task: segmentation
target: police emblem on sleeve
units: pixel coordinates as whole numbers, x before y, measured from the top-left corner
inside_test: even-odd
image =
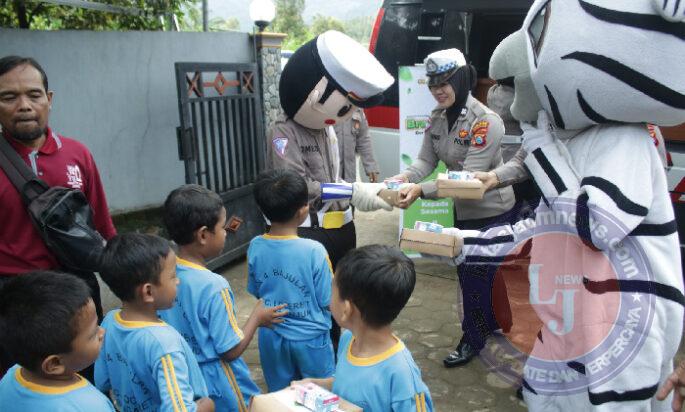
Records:
[[[471,146],[476,147],[481,147],[485,146],[487,142],[486,139],[489,126],[489,122],[485,121],[481,121],[476,123],[472,129]]]
[[[286,150],[288,143],[288,138],[284,137],[277,137],[273,139],[272,143],[274,150],[280,157],[284,158],[285,156]]]

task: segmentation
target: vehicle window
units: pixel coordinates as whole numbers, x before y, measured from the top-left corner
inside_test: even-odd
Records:
[[[384,67],[393,77],[397,78],[399,66],[415,64],[418,33],[421,13],[419,4],[399,4],[389,6],[386,10],[381,24],[377,41],[375,56]],[[397,106],[399,101],[398,87],[394,86],[388,89],[384,94],[385,98],[384,105]]]

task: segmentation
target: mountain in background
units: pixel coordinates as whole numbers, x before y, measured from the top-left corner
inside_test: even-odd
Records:
[[[371,17],[375,18],[382,3],[382,0],[306,0],[305,5],[305,10],[303,16],[305,22],[309,24],[314,16],[318,14],[335,18],[342,21],[348,20],[360,17]],[[233,17],[239,19],[241,31],[252,31],[252,22],[250,19],[248,10],[250,2],[249,0],[209,0],[209,19],[219,17],[225,19]]]

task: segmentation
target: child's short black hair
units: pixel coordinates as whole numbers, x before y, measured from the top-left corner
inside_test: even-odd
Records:
[[[338,263],[335,277],[335,281],[341,298],[352,302],[359,309],[363,321],[369,326],[378,328],[388,325],[395,319],[406,304],[414,289],[416,278],[414,263],[397,248],[383,245],[369,245],[349,251]]]
[[[276,169],[267,171],[261,173],[258,177],[254,187],[254,194],[257,204],[264,215],[271,221],[281,223],[289,221],[294,217],[298,210],[308,204],[308,190],[305,180],[298,174],[292,170],[284,169]]]
[[[77,314],[87,305],[91,298],[90,289],[86,283],[74,275],[50,271],[37,271],[19,275],[5,283],[0,290],[0,345],[8,354],[11,359],[31,371],[40,371],[42,361],[50,355],[72,352],[72,341],[79,334]]]
[[[109,240],[102,257],[100,274],[103,280],[117,297],[123,301],[132,301],[135,297],[135,289],[140,285],[146,283],[158,284],[164,259],[170,254],[171,250],[169,241],[156,235],[133,233],[126,233],[115,237]]]
[[[169,235],[173,241],[180,245],[186,245],[194,242],[194,235],[197,230],[204,226],[212,230],[220,219],[222,209],[224,205],[220,196],[214,192],[202,186],[193,184],[188,184],[175,189],[168,195],[164,204],[163,220]]]

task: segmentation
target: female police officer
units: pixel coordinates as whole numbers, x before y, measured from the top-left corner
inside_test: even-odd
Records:
[[[470,92],[476,83],[477,75],[473,66],[469,65],[460,51],[453,48],[432,53],[426,58],[425,63],[428,85],[437,105],[431,116],[431,127],[426,130],[422,147],[416,162],[395,178],[417,184],[433,171],[441,159],[450,170],[488,171],[502,165],[501,141],[505,127],[499,116],[471,96]],[[499,327],[491,311],[495,307],[502,328],[506,330],[510,327],[511,315],[502,281],[496,282],[496,295],[485,311],[482,306],[471,307],[474,294],[491,297],[491,281],[483,279],[481,267],[460,267],[459,276],[462,289],[464,306],[463,336],[457,348],[443,361],[446,367],[460,366],[471,360],[484,345],[486,336]],[[455,199],[455,227],[462,229],[476,229],[510,220],[509,213],[515,202],[512,187],[504,187],[486,192],[482,200]],[[419,197],[435,198],[437,194],[436,182],[432,181],[411,186],[401,191],[401,207],[407,207]]]

